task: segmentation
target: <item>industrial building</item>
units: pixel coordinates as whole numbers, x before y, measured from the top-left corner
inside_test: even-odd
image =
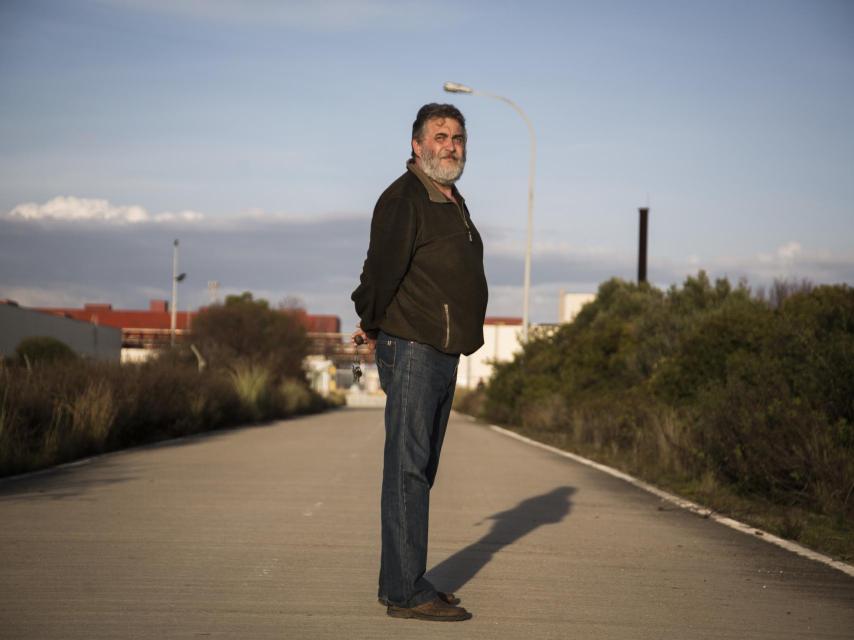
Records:
[[[52,337],[64,343],[79,355],[93,359],[119,362],[122,350],[122,331],[114,327],[101,325],[69,317],[46,313],[35,309],[23,308],[12,300],[0,300],[0,357],[11,357],[22,340],[33,337]]]
[[[35,310],[52,316],[80,321],[101,327],[110,327],[120,330],[121,362],[143,361],[155,353],[159,349],[169,346],[171,337],[171,314],[167,300],[151,300],[147,310],[134,310],[114,309],[111,303],[87,303],[81,308],[40,308]],[[298,316],[313,342],[328,340],[328,334],[338,334],[340,330],[340,318],[332,315],[311,315],[299,310]],[[204,308],[194,311],[182,311],[176,314],[176,340],[183,340],[191,332],[193,320]]]

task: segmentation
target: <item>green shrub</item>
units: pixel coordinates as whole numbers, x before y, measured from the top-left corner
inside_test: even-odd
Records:
[[[23,339],[16,348],[15,352],[17,360],[21,364],[31,365],[36,363],[41,364],[74,360],[79,356],[65,343],[53,337],[47,336],[34,336]]]
[[[774,321],[774,313],[763,303],[741,296],[724,299],[717,308],[711,309],[686,329],[676,350],[656,368],[653,388],[667,400],[674,403],[690,402],[704,387],[721,384],[727,379],[727,360],[735,354],[754,357],[762,352]]]
[[[666,291],[613,279],[602,284],[595,299],[584,307],[574,321],[550,333],[535,333],[514,361],[497,364],[485,392],[456,404],[491,421],[515,426],[559,445],[567,445],[650,479],[660,478],[702,490],[729,492],[850,522],[854,514],[854,290],[846,285],[812,287],[807,284],[775,285],[770,299],[752,295],[745,282],[734,288],[725,278],[712,283],[703,272]],[[788,515],[781,519],[787,530],[796,530]]]
[[[278,394],[278,406],[280,416],[290,416],[308,412],[314,405],[315,400],[311,391],[305,382],[291,378],[287,378],[280,383],[277,390]]]
[[[850,424],[843,422],[831,423],[826,414],[816,408],[809,398],[798,397],[793,393],[782,363],[740,355],[729,362],[727,379],[723,384],[709,388],[700,397],[696,408],[697,446],[704,452],[707,466],[722,479],[742,493],[760,496],[783,503],[809,507],[822,513],[854,515],[854,506],[849,493],[854,485],[854,452],[847,442]]]
[[[473,416],[480,419],[485,417],[486,387],[473,389],[458,388],[455,393],[453,403],[454,410]]]
[[[233,369],[251,364],[265,369],[274,384],[285,378],[299,378],[303,376],[302,363],[307,353],[308,341],[305,330],[300,320],[301,310],[287,308],[271,309],[267,301],[262,299],[254,299],[250,291],[238,296],[228,296],[224,304],[211,306],[199,314],[193,324],[193,340],[209,364],[215,368]]]

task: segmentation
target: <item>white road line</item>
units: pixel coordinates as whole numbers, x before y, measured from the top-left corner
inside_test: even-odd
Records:
[[[550,446],[495,425],[489,425],[489,428],[501,434],[565,457],[620,479],[657,496],[663,500],[701,516],[733,529],[776,545],[793,553],[821,563],[854,577],[854,566],[830,557],[731,518],[717,514],[712,510],[658,488],[621,471],[578,455]],[[472,421],[477,421],[469,416]]]

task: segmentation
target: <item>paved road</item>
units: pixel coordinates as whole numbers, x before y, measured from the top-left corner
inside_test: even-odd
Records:
[[[636,488],[587,467],[500,435],[463,417],[453,417],[432,501],[430,566],[434,583],[461,595],[475,617],[465,623],[431,623],[387,618],[375,600],[378,559],[378,508],[382,439],[380,410],[342,410],[330,414],[203,436],[114,454],[37,476],[0,482],[0,637],[13,639],[226,638],[423,638],[554,639],[854,638],[854,578],[670,506]]]

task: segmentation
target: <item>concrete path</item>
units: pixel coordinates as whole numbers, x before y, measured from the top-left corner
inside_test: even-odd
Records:
[[[329,414],[204,436],[113,454],[32,477],[0,481],[0,637],[12,639],[324,638],[653,639],[854,638],[854,578],[683,511],[605,474],[501,435],[459,416],[452,419],[432,500],[430,567],[436,585],[457,592],[476,617],[465,623],[431,623],[388,618],[375,600],[379,533],[378,510],[383,434],[380,410],[343,410]]]

